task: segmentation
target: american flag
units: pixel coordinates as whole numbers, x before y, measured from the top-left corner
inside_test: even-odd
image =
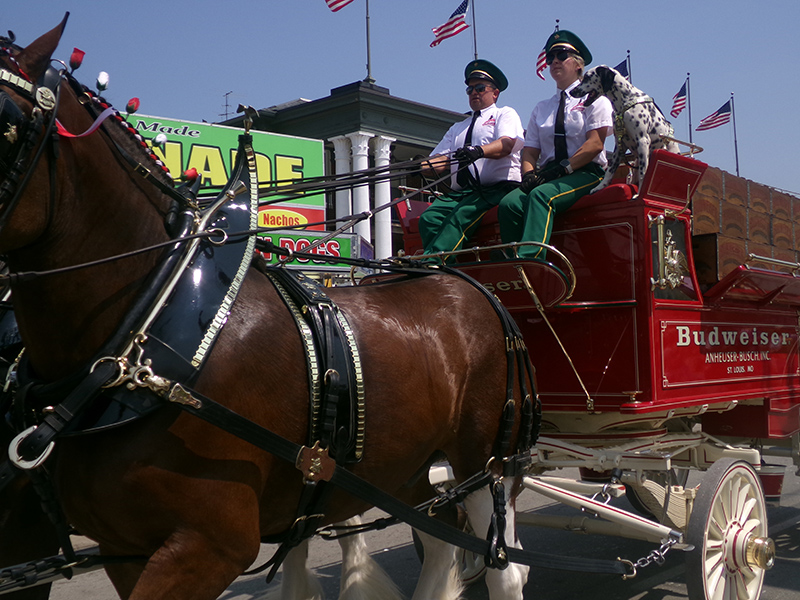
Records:
[[[673,118],[677,118],[686,106],[687,98],[687,85],[685,81],[678,93],[673,97],[673,103],[672,108],[670,113]]]
[[[542,74],[547,67],[546,60],[546,50],[543,48],[537,59],[536,68],[536,73],[539,78],[545,81],[545,76]]]
[[[446,39],[454,36],[468,28],[469,26],[465,21],[465,17],[468,7],[469,0],[464,0],[451,15],[447,21],[442,25],[438,27],[432,28],[435,38],[433,42],[431,42],[430,47],[436,46]]]
[[[702,131],[712,129],[728,123],[731,119],[732,114],[731,101],[729,100],[715,112],[701,120],[698,127],[697,126],[696,131]]]
[[[628,67],[628,60],[627,58],[613,68],[621,74],[624,78],[629,80],[630,77]]]
[[[336,12],[355,0],[324,0],[331,11]]]

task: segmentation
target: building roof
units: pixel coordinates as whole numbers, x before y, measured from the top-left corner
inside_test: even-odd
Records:
[[[329,96],[315,100],[298,99],[259,110],[253,125],[253,129],[325,140],[340,135],[361,131],[382,135],[396,139],[399,145],[429,149],[434,147],[452,124],[465,118],[465,113],[456,112],[392,96],[388,89],[365,81],[360,81],[332,89]],[[230,126],[242,127],[243,115],[221,123]]]

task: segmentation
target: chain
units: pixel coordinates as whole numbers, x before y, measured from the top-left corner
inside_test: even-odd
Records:
[[[625,559],[617,558],[630,568],[631,572],[622,576],[624,580],[635,578],[637,574],[638,569],[646,567],[654,563],[660,566],[664,564],[666,555],[669,551],[679,540],[676,538],[671,538],[666,541],[657,549],[652,551],[645,557],[641,558],[634,563]]]

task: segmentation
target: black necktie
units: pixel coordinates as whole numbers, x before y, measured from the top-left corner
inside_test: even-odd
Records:
[[[556,116],[554,142],[555,152],[555,161],[559,163],[565,159],[569,158],[567,146],[564,120],[565,116],[566,92],[561,90],[558,111]]]
[[[469,184],[468,163],[461,161],[459,164],[459,170],[456,177],[457,182],[461,188],[466,188]],[[475,123],[477,119],[480,115],[480,111],[475,111],[471,122],[467,130],[464,146],[470,146],[472,143],[472,135]]]

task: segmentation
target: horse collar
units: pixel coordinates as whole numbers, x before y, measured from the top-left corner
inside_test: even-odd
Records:
[[[143,292],[103,349],[79,372],[60,382],[45,385],[20,373],[20,383],[34,383],[37,400],[41,401],[39,392],[48,392],[48,404],[57,405],[78,380],[80,385],[98,369],[113,367],[112,372],[101,381],[102,395],[91,410],[76,412],[60,430],[76,433],[104,429],[130,421],[154,411],[163,405],[159,385],[167,380],[190,385],[195,380],[227,318],[251,262],[255,247],[255,237],[249,234],[228,238],[225,232],[251,231],[257,223],[258,185],[250,135],[242,135],[233,176],[227,187],[209,207],[199,214],[187,211],[183,214],[185,228],[196,224],[196,231],[219,230],[225,238],[224,243],[196,238],[189,241],[178,240],[143,287]],[[248,201],[236,200],[234,191],[249,189]],[[198,279],[203,281],[202,287],[195,284]],[[191,231],[184,230],[181,237]]]

